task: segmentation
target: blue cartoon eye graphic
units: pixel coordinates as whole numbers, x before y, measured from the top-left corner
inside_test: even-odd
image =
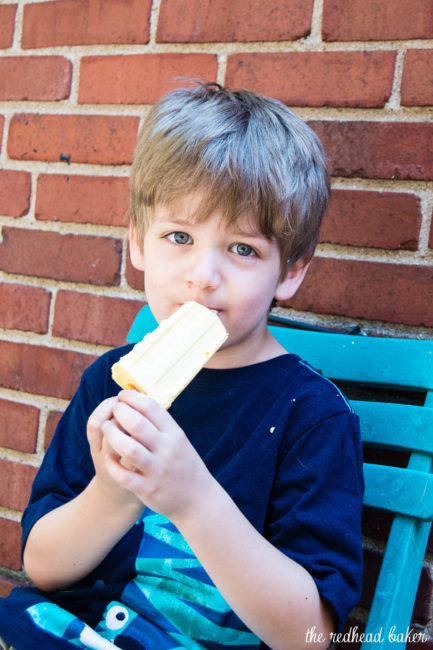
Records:
[[[117,630],[121,629],[125,626],[129,619],[129,614],[128,609],[121,605],[112,606],[106,614],[105,622],[107,629],[113,630]]]
[[[97,625],[96,630],[100,635],[112,642],[121,635],[125,633],[126,629],[129,629],[132,623],[132,628],[135,629],[137,622],[137,614],[126,606],[119,602],[114,601],[109,604],[104,612],[102,620]]]

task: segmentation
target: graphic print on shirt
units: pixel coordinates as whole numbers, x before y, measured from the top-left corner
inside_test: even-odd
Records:
[[[180,533],[167,518],[146,509],[142,518],[136,525],[144,526],[140,547],[135,562],[136,577],[125,585],[120,600],[108,603],[101,620],[94,630],[72,615],[53,604],[50,612],[47,603],[36,604],[27,610],[36,624],[52,634],[66,640],[76,646],[98,650],[108,648],[158,648],[165,650],[214,648],[223,645],[246,650],[259,647],[260,640],[245,627],[220,594]]]
[[[72,614],[53,603],[45,602],[28,607],[27,611],[38,626],[53,635],[63,639],[80,648],[96,650],[113,650],[116,646],[106,640]]]

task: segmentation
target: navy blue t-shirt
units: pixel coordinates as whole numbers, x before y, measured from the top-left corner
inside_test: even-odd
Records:
[[[362,575],[361,522],[363,484],[361,447],[358,420],[341,391],[295,355],[286,354],[265,362],[227,370],[203,369],[172,405],[170,411],[210,470],[255,528],[277,548],[310,571],[321,596],[333,606],[339,629],[359,599]],[[163,650],[167,648],[258,648],[261,641],[247,628],[226,603],[184,539],[168,519],[146,508],[144,513],[93,572],[67,590],[44,594],[35,588],[15,589],[7,599],[0,599],[0,634],[18,650],[30,648],[119,648]],[[79,389],[61,419],[34,483],[29,504],[23,516],[23,548],[31,527],[41,516],[78,495],[95,475],[86,435],[86,421],[98,404],[120,390],[111,378],[111,365],[132,347],[126,346],[106,353],[84,372]]]

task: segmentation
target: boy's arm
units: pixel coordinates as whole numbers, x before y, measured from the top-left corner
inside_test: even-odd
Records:
[[[49,591],[63,588],[84,577],[97,566],[137,519],[143,510],[143,503],[130,492],[120,489],[106,473],[104,457],[109,450],[103,440],[101,429],[102,423],[112,416],[112,408],[117,398],[110,398],[99,405],[90,418],[88,424],[88,437],[97,474],[77,497],[42,516],[33,526],[28,536],[23,555],[25,570],[36,586],[43,590]]]
[[[327,647],[335,624],[330,609],[322,602],[313,579],[307,571],[282,553],[256,531],[227,493],[212,476],[182,431],[167,412],[152,400],[144,398],[133,391],[122,391],[113,410],[116,420],[108,422],[102,427],[110,445],[127,464],[135,466],[136,471],[130,472],[114,456],[108,459],[110,473],[120,485],[134,493],[152,509],[166,516],[177,526],[227,602],[248,627],[273,649]],[[307,636],[308,628],[315,628],[316,646]]]
[[[320,597],[311,575],[300,565],[289,558],[273,546],[254,528],[219,484],[215,481],[209,485],[209,490],[195,501],[193,507],[174,521],[181,532],[223,596],[246,625],[274,650],[328,647],[335,623],[331,609]],[[315,627],[314,643],[307,637],[307,630]]]

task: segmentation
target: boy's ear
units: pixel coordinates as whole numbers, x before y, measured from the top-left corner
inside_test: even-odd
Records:
[[[136,229],[132,223],[130,223],[129,230],[129,248],[131,263],[137,270],[144,271],[144,255],[142,247],[138,244],[138,238]]]
[[[284,278],[278,283],[275,293],[275,298],[282,301],[287,300],[294,296],[296,292],[302,283],[310,265],[310,261],[306,261],[305,258],[296,261],[295,263],[290,265]]]

